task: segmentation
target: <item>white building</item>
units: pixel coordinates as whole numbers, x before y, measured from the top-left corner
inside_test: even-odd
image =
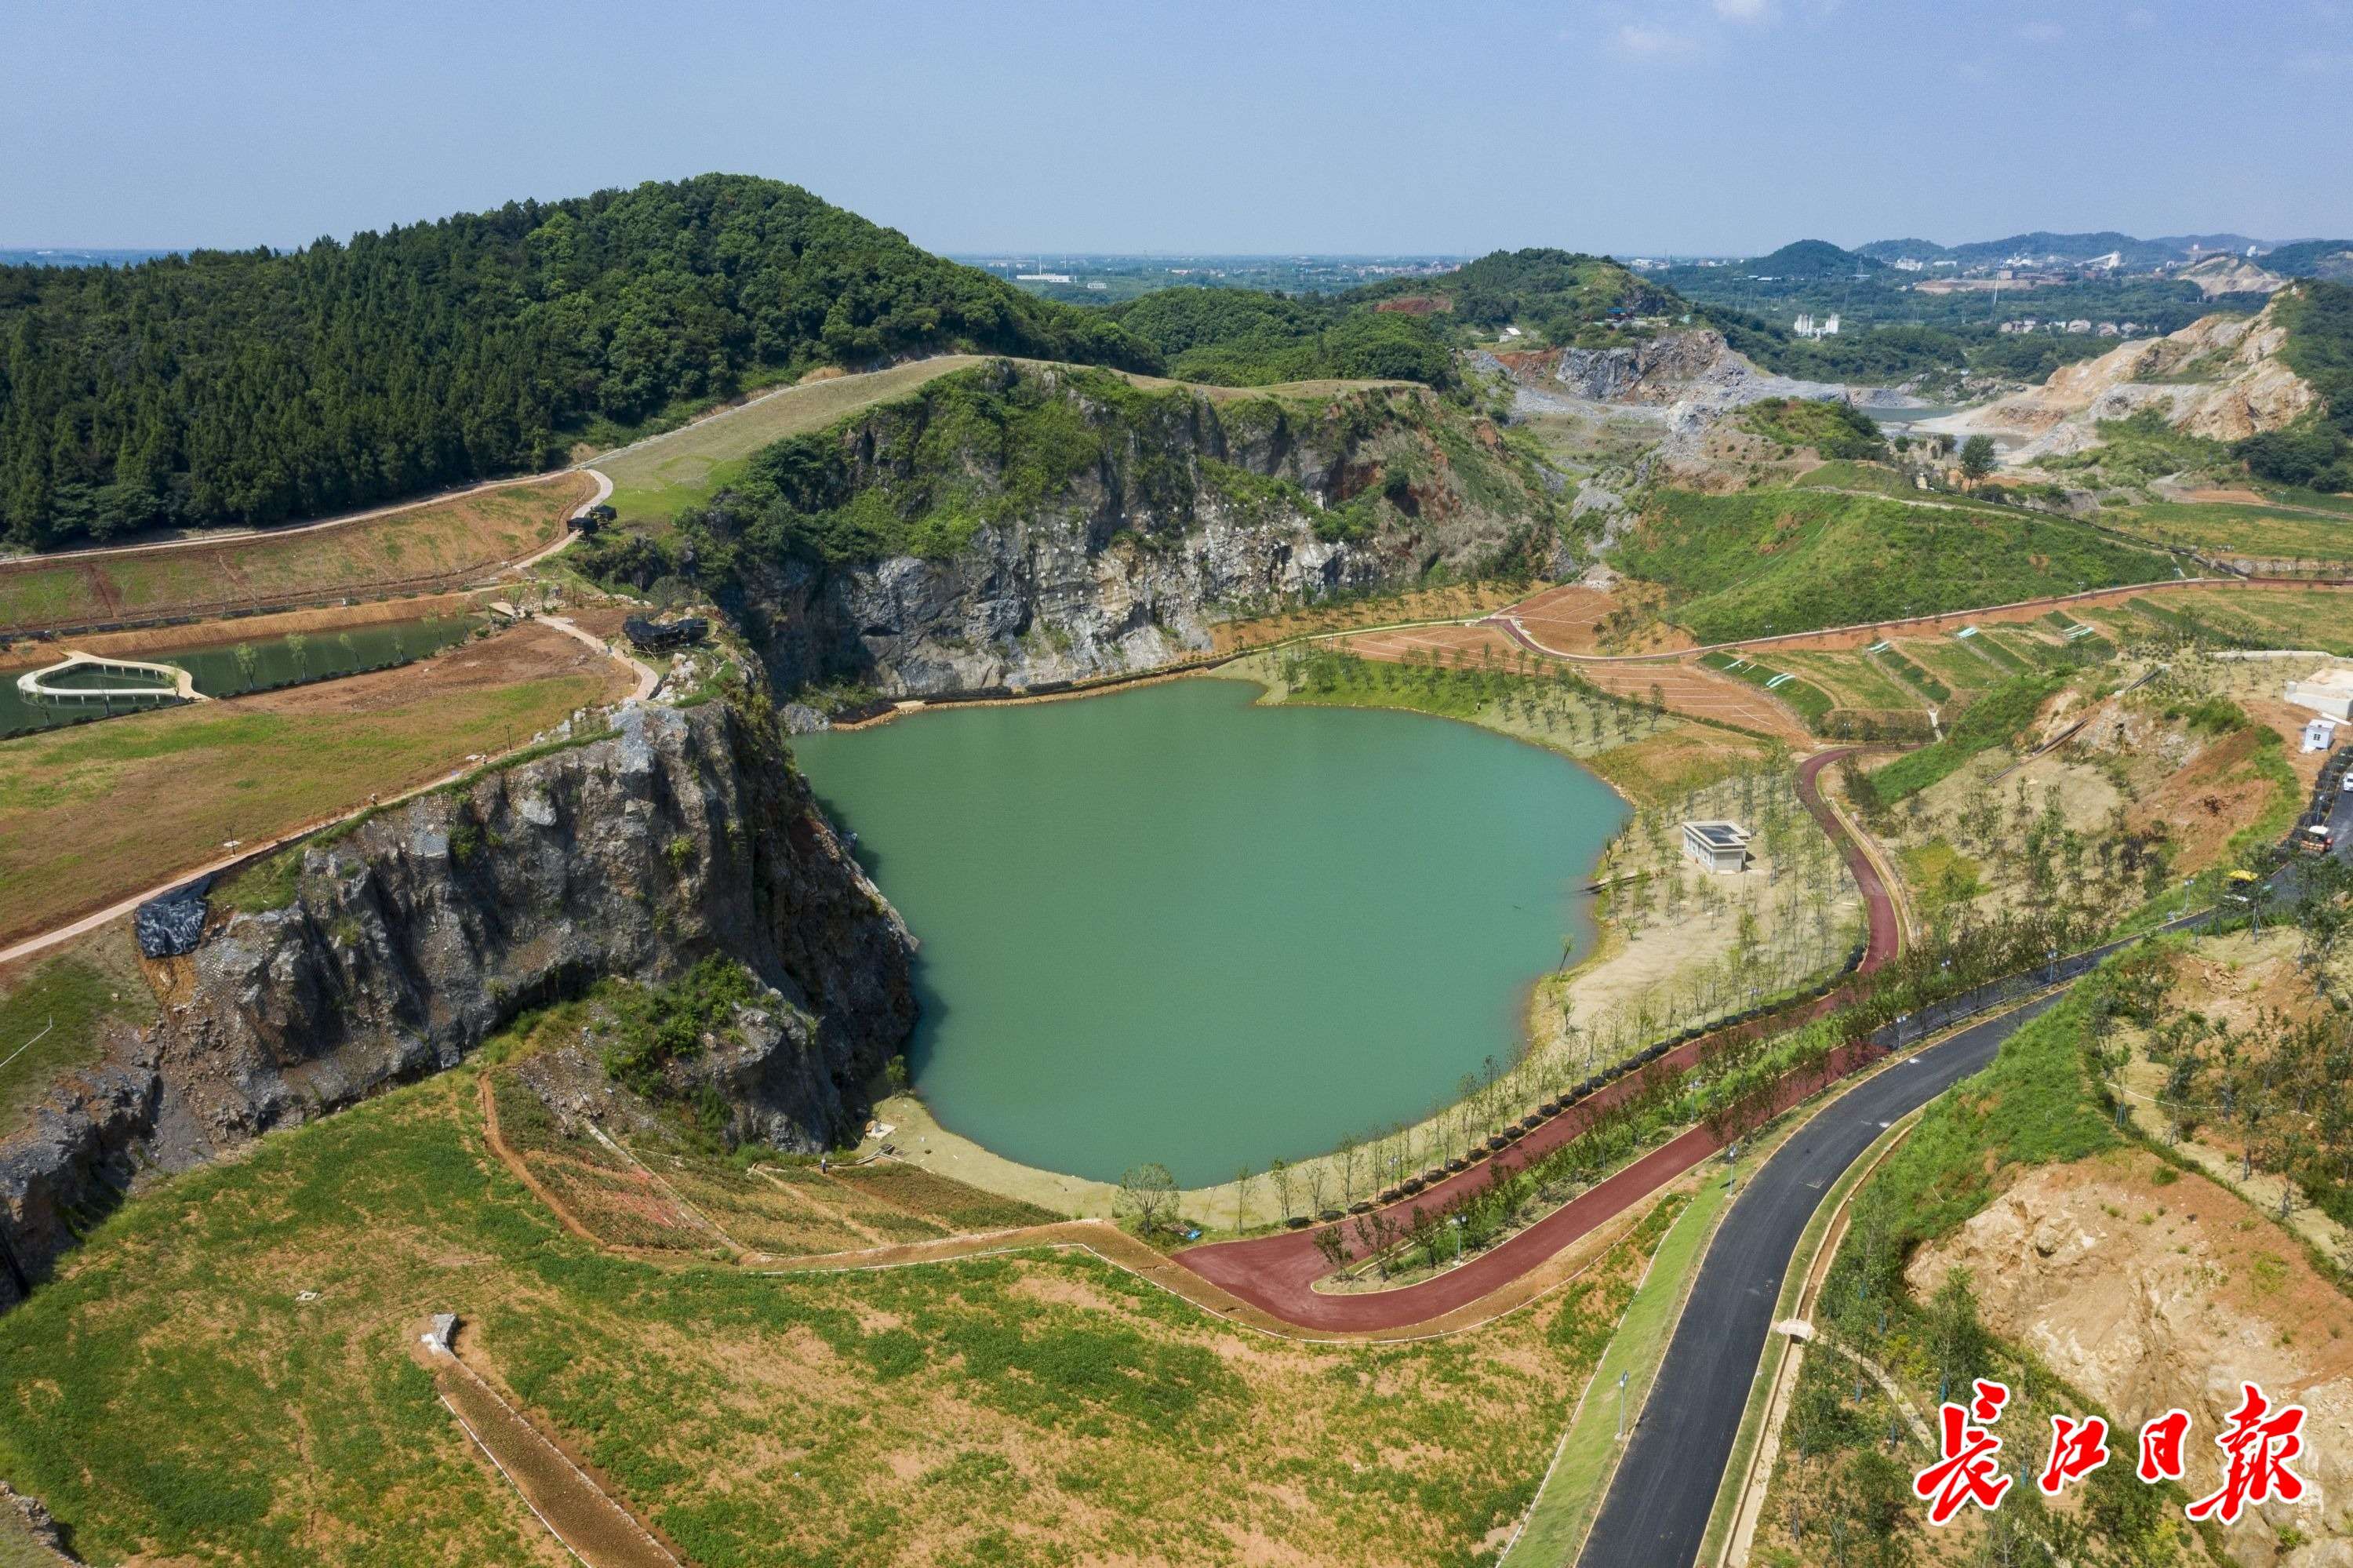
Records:
[[[1817,339],[1838,334],[1840,331],[1840,317],[1833,313],[1818,324],[1810,313],[1798,314],[1792,330],[1796,336]]]
[[[2302,751],[2308,753],[2327,751],[2333,744],[2333,734],[2339,721],[2327,717],[2316,717],[2305,726],[2302,740]]]
[[[1739,873],[1746,868],[1748,832],[1728,821],[1694,821],[1683,823],[1684,849],[1686,855],[1710,873]]]

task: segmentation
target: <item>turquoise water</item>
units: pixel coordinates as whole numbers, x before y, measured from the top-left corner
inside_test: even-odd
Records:
[[[1206,1184],[1425,1112],[1491,1055],[1505,1064],[1519,1048],[1525,987],[1558,961],[1565,933],[1585,931],[1584,882],[1626,810],[1606,786],[1562,757],[1461,724],[1398,712],[1258,706],[1250,683],[1192,679],[1083,701],[933,712],[864,732],[801,736],[796,754],[834,820],[859,835],[858,854],[923,944],[917,980],[924,1013],[909,1054],[915,1085],[943,1124],[1013,1160],[1103,1180],[1155,1160],[1188,1185]]]
[[[480,621],[478,617],[437,617],[356,627],[342,632],[258,637],[233,643],[124,655],[144,662],[168,663],[188,670],[198,692],[212,697],[232,696],[386,667],[430,655],[465,639]],[[52,706],[22,701],[16,688],[16,670],[0,676],[0,736],[108,717],[102,709],[82,706]],[[151,711],[156,704],[119,704],[115,713]],[[64,657],[69,646],[60,642],[48,662]]]

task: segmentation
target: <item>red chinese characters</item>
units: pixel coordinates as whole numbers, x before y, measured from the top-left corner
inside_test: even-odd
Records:
[[[2295,1405],[2274,1406],[2256,1384],[2245,1383],[2239,1404],[2214,1441],[2224,1456],[2222,1485],[2185,1507],[2190,1520],[2235,1523],[2250,1504],[2303,1498],[2307,1487],[2288,1463],[2303,1450],[2304,1408]],[[1943,1526],[1970,1504],[1992,1511],[2012,1483],[1999,1468],[2002,1440],[1988,1431],[2010,1398],[2005,1384],[1978,1379],[1968,1404],[1947,1403],[1940,1406],[1940,1457],[1915,1476],[1914,1491],[1930,1503],[1930,1523]],[[2051,1498],[2103,1467],[2111,1457],[2105,1419],[2053,1414],[2049,1456],[2037,1479],[2038,1489]],[[2147,1485],[2183,1480],[2187,1473],[2187,1438],[2192,1424],[2189,1413],[2177,1407],[2152,1418],[2140,1426],[2137,1478]]]
[[[2080,1479],[2105,1465],[2110,1457],[2106,1441],[2107,1426],[2104,1419],[2095,1415],[2079,1421],[2065,1415],[2052,1416],[2052,1440],[2050,1457],[2037,1484],[2043,1494],[2057,1497],[2068,1481]]]
[[[2011,1478],[2000,1475],[1997,1459],[2003,1442],[1984,1428],[1997,1418],[2010,1395],[2005,1384],[1982,1379],[1974,1383],[1975,1395],[1967,1407],[1948,1402],[1940,1406],[1940,1459],[1916,1474],[1913,1490],[1930,1503],[1929,1520],[1934,1525],[1947,1524],[1968,1503],[1991,1511],[2011,1485]]]
[[[2264,1502],[2274,1497],[2289,1502],[2302,1496],[2306,1485],[2286,1465],[2302,1448],[2301,1427],[2306,1412],[2300,1406],[2286,1405],[2274,1412],[2257,1385],[2242,1383],[2242,1399],[2228,1418],[2224,1431],[2214,1440],[2226,1455],[2223,1485],[2215,1491],[2189,1504],[2184,1511],[2192,1520],[2212,1517],[2226,1524],[2234,1523],[2248,1502]]]
[[[2191,1419],[2186,1411],[2175,1408],[2142,1425],[2140,1436],[2140,1458],[2137,1473],[2141,1481],[2153,1484],[2164,1480],[2180,1480],[2186,1473],[2183,1447]]]

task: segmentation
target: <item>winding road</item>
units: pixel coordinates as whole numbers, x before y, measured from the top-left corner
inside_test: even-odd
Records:
[[[1784,1277],[1807,1224],[1829,1187],[1893,1122],[1990,1064],[2002,1040],[2058,1000],[2055,993],[1962,1030],[1847,1091],[1799,1129],[1760,1169],[1726,1213],[1706,1255],[1649,1397],[1577,1562],[1592,1568],[1684,1568],[1698,1554],[1772,1321]]]

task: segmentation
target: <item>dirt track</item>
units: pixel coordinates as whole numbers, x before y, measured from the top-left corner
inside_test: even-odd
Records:
[[[1668,656],[1653,662],[1620,663],[1565,657],[1524,637],[1517,628],[1497,618],[1468,625],[1443,625],[1356,635],[1344,639],[1344,645],[1363,658],[1387,662],[1426,659],[1433,653],[1445,660],[1467,659],[1474,665],[1491,652],[1499,666],[1508,668],[1530,652],[1549,663],[1568,663],[1579,677],[1615,697],[1647,704],[1655,696],[1672,712],[1759,733],[1801,748],[1817,744],[1788,709],[1760,689]]]
[[[471,1368],[453,1357],[427,1355],[441,1397],[467,1435],[520,1495],[543,1525],[574,1555],[591,1568],[681,1568],[681,1561],[572,1457],[524,1419]]]

